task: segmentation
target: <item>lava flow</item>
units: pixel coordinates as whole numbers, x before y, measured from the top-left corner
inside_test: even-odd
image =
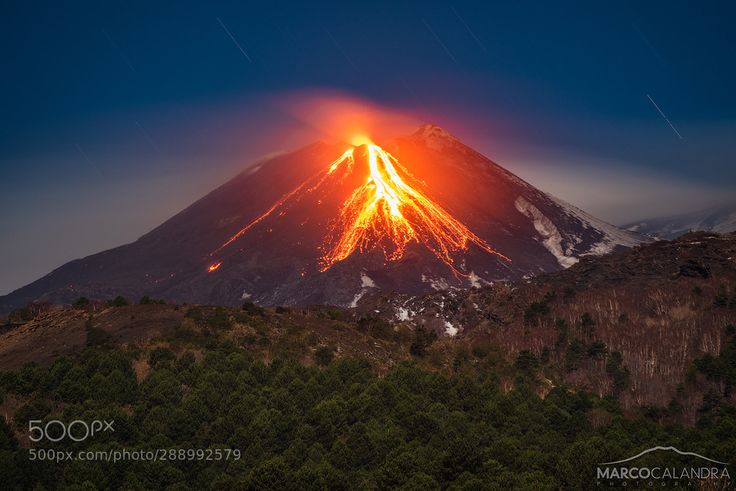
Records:
[[[356,151],[367,153],[368,172],[362,185],[358,186],[340,206],[338,218],[331,223],[327,238],[321,248],[323,254],[319,259],[318,270],[323,272],[356,252],[363,253],[379,248],[387,261],[394,261],[403,257],[409,244],[413,242],[423,245],[457,274],[462,274],[455,266],[452,254],[467,250],[471,243],[488,253],[493,254],[507,261],[511,260],[492,248],[489,244],[472,232],[440,206],[407,182],[411,176],[397,159],[377,145],[370,143],[357,148],[350,148],[316,175],[301,184],[278,200],[274,205],[235,234],[216,250],[212,255],[231,244],[260,222],[279,210],[279,215],[283,215],[290,204],[317,189],[329,177],[342,167],[344,173],[355,172]],[[209,266],[210,273],[219,267],[218,262],[216,267]]]
[[[457,273],[451,253],[468,250],[468,243],[473,243],[487,252],[508,260],[438,205],[407,183],[399,174],[397,167],[404,170],[394,157],[377,145],[367,144],[369,173],[365,183],[354,191],[341,207],[339,218],[333,228],[333,235],[338,237],[328,252],[321,257],[320,271],[325,271],[336,263],[345,259],[356,251],[365,252],[377,246],[381,247],[387,260],[398,260],[403,256],[409,243],[414,241],[422,244]]]

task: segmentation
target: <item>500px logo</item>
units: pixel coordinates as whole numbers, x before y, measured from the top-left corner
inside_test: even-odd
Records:
[[[75,420],[67,424],[59,420],[51,420],[42,425],[42,420],[29,420],[29,437],[31,441],[38,442],[45,439],[52,442],[57,442],[62,440],[68,438],[76,442],[81,442],[97,434],[107,432],[114,432],[114,420],[109,421],[103,420],[94,420],[89,423],[82,420]]]

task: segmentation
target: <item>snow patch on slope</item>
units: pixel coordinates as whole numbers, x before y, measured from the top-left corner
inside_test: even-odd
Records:
[[[419,129],[417,133],[428,147],[436,151],[442,151],[446,146],[451,145],[457,142],[456,138],[438,126],[432,125],[425,125]]]
[[[422,282],[429,283],[431,288],[437,291],[447,290],[450,289],[450,285],[445,278],[433,278],[422,274],[421,279]]]
[[[360,278],[361,282],[361,290],[357,293],[355,295],[353,299],[348,306],[350,308],[356,308],[361,298],[367,293],[369,289],[378,287],[375,283],[365,272],[361,272]]]
[[[565,201],[550,195],[546,195],[552,200],[561,207],[567,215],[581,222],[587,228],[591,227],[599,231],[604,236],[600,241],[592,245],[588,251],[580,254],[581,256],[592,255],[603,255],[611,252],[618,246],[632,247],[639,244],[644,241],[640,236],[612,225],[587,213]]]
[[[480,288],[485,285],[492,285],[492,282],[487,281],[478,275],[472,270],[468,276],[468,279],[472,287],[476,288]]]
[[[446,320],[444,321],[445,331],[445,332],[448,336],[453,337],[458,333],[458,328],[456,328],[453,324]]]
[[[728,233],[736,231],[736,212],[734,212],[721,222],[713,226],[709,229],[707,227],[707,225],[698,224],[698,227],[692,227],[692,229],[699,230],[709,230],[716,232],[721,233]]]
[[[547,249],[557,260],[562,267],[567,268],[575,264],[579,261],[576,257],[570,255],[562,248],[562,236],[557,228],[552,221],[539,211],[539,209],[522,196],[518,196],[514,203],[517,210],[524,215],[531,219],[536,230],[544,239],[543,244]]]
[[[415,313],[407,308],[403,307],[398,307],[396,310],[396,319],[400,321],[408,321],[412,319],[414,317]]]
[[[375,282],[364,272],[361,272],[361,286],[364,288],[375,288],[376,286]]]
[[[263,164],[256,164],[258,165],[254,165],[245,171],[245,175],[250,175],[254,174],[260,170],[263,166]]]

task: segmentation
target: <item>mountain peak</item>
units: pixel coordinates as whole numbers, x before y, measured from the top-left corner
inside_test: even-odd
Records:
[[[441,127],[433,124],[426,124],[419,127],[414,134],[414,136],[422,137],[426,139],[433,140],[452,140],[454,141],[458,139]]]
[[[433,150],[440,152],[449,147],[451,147],[460,143],[459,139],[454,136],[439,126],[432,124],[427,124],[418,128],[412,136],[416,140],[417,140]]]

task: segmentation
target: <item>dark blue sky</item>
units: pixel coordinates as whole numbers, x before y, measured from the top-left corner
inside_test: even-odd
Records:
[[[0,35],[3,64],[1,88],[0,175],[3,213],[0,267],[6,272],[0,292],[17,287],[67,260],[136,238],[256,158],[301,144],[294,135],[275,148],[272,140],[260,138],[259,129],[294,123],[268,102],[282,95],[314,88],[341,90],[381,105],[411,110],[422,114],[538,186],[614,222],[702,206],[727,198],[736,183],[734,168],[736,117],[736,2],[134,2],[3,2],[0,8]],[[655,108],[647,94],[657,103],[683,140]]]

